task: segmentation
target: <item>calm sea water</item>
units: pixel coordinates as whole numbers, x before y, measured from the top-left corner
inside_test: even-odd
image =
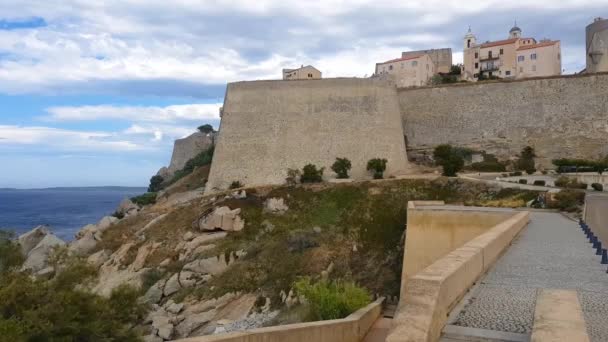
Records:
[[[0,189],[0,229],[14,230],[17,234],[21,234],[39,225],[45,224],[51,226],[51,230],[58,236],[65,240],[71,240],[76,232],[83,226],[90,223],[96,223],[103,217],[112,213],[123,199],[146,192],[146,188],[73,188],[26,190],[8,190]]]

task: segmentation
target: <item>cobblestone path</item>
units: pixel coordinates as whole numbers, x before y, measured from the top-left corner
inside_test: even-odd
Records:
[[[572,289],[577,291],[586,320],[588,332],[593,342],[608,342],[608,276],[605,265],[600,265],[600,259],[576,223],[556,213],[532,212],[530,225],[525,228],[513,244],[474,290],[470,299],[453,324],[466,327],[516,333],[530,334],[532,329],[537,290],[544,288]]]

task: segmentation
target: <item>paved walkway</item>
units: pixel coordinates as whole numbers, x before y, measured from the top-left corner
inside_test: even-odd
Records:
[[[544,288],[572,289],[577,290],[585,317],[589,334],[593,342],[608,342],[608,276],[605,265],[600,265],[600,257],[595,255],[595,251],[587,241],[583,232],[578,228],[578,224],[556,213],[548,213],[532,212],[530,225],[516,239],[513,244],[479,284],[459,307],[464,307],[451,324],[458,326],[529,335],[532,331],[533,319],[537,290]]]

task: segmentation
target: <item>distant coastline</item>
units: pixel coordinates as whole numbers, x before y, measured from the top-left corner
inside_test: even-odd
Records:
[[[147,187],[143,186],[139,187],[115,186],[86,186],[84,187],[59,187],[37,188],[0,188],[0,191],[93,191],[97,190],[114,191],[146,191]]]

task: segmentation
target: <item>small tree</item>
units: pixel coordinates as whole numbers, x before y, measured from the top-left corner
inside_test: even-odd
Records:
[[[317,167],[313,164],[308,164],[303,167],[303,169],[302,174],[300,178],[300,182],[303,183],[315,183],[322,182],[322,180],[324,168],[317,169]]]
[[[336,160],[332,166],[331,167],[332,171],[333,171],[337,174],[337,178],[342,179],[344,179],[349,178],[348,173],[352,166],[350,160],[346,158],[336,158]]]
[[[231,182],[231,183],[229,188],[231,189],[235,189],[243,187],[243,184],[239,181],[235,181]]]
[[[535,167],[535,163],[534,158],[536,157],[533,147],[527,146],[520,152],[520,157],[517,163],[518,169],[522,170],[529,174],[533,174],[536,170]]]
[[[204,124],[206,125],[199,126],[198,129],[201,133],[207,134],[215,132],[215,131],[212,125],[208,124]]]
[[[442,166],[443,170],[443,175],[450,177],[456,176],[457,172],[461,170],[464,166],[464,160],[461,153],[448,144],[443,144],[436,147],[433,154],[436,164]]]
[[[150,178],[150,184],[148,188],[148,192],[157,192],[163,189],[162,184],[164,180],[162,176],[158,175],[156,175]]]
[[[369,160],[367,164],[367,170],[373,172],[373,178],[376,179],[381,179],[383,178],[383,174],[386,169],[387,159],[374,158],[374,159]]]

